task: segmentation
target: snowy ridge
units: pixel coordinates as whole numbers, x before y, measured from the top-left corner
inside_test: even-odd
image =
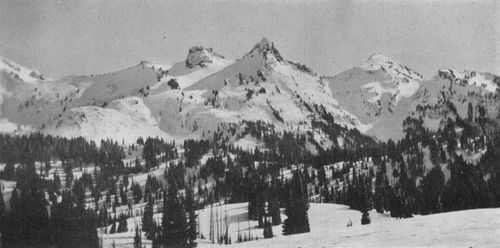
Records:
[[[495,94],[500,82],[500,77],[487,73],[470,72],[460,73],[454,70],[440,70],[438,77],[440,84],[425,84],[419,73],[383,55],[375,54],[359,66],[343,72],[333,77],[319,76],[306,66],[283,59],[273,42],[264,37],[239,59],[228,59],[207,48],[199,46],[190,48],[185,59],[176,63],[159,63],[143,61],[137,65],[113,73],[85,76],[72,76],[56,80],[45,80],[41,83],[35,83],[44,78],[40,74],[4,59],[0,63],[1,78],[0,85],[0,130],[11,131],[19,129],[41,131],[57,135],[74,136],[80,135],[93,139],[108,137],[134,142],[137,136],[158,136],[178,139],[193,138],[212,138],[208,134],[221,127],[234,128],[248,121],[262,121],[270,125],[277,132],[287,131],[310,134],[317,143],[324,147],[344,143],[347,129],[356,128],[361,132],[382,139],[399,137],[403,131],[399,124],[416,109],[419,104],[439,104],[443,96],[452,99],[455,93],[451,91],[441,95],[443,78],[454,80],[462,93],[455,98],[461,115],[464,108],[460,105],[470,89]],[[333,121],[346,129],[338,133],[339,137],[329,137],[319,124]],[[239,142],[243,137],[225,137],[233,142],[250,147],[258,145],[250,136]],[[439,112],[430,113],[435,121]],[[496,112],[493,107],[488,112]]]
[[[448,79],[460,84],[464,84],[483,88],[487,92],[492,93],[496,93],[500,82],[500,78],[488,73],[477,72],[475,71],[465,71],[462,73],[456,70],[452,69],[440,69],[438,73],[437,77],[445,79]]]
[[[41,80],[45,80],[44,76],[40,73],[38,71],[29,69],[19,65],[16,63],[5,58],[1,57],[0,58],[0,71],[3,71],[13,76],[13,77],[29,83],[35,82]]]

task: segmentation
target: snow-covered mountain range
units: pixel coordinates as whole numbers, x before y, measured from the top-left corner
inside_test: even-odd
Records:
[[[342,145],[349,129],[354,129],[381,140],[402,138],[403,120],[410,115],[424,118],[427,126],[436,128],[444,117],[449,117],[443,103],[450,100],[455,104],[460,115],[466,116],[469,101],[475,106],[485,106],[488,113],[495,117],[498,112],[498,88],[500,78],[490,73],[470,72],[460,73],[451,69],[439,70],[436,76],[429,80],[424,80],[421,74],[410,68],[382,55],[376,54],[360,65],[332,77],[319,76],[307,66],[284,60],[273,42],[263,39],[240,59],[228,59],[209,48],[192,47],[184,61],[171,64],[162,64],[144,61],[135,66],[104,75],[72,76],[56,80],[45,79],[39,72],[25,68],[6,59],[0,59],[0,131],[21,133],[35,131],[70,137],[83,136],[95,140],[111,138],[128,143],[134,142],[140,136],[159,136],[167,139],[212,138],[215,131],[226,130],[224,138],[228,141],[249,146],[256,146],[258,142],[253,137],[238,135],[247,122],[262,121],[271,125],[274,132],[289,131],[299,133],[308,133],[320,146]],[[332,118],[340,130],[337,138],[329,136],[314,123],[331,122]]]

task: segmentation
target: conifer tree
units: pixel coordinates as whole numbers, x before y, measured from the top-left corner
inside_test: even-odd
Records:
[[[361,224],[364,225],[369,224],[371,223],[371,219],[370,221],[368,210],[367,212],[366,210],[362,212]]]
[[[270,214],[266,214],[264,217],[264,224],[263,235],[265,239],[272,238],[274,236],[273,233],[272,228],[272,224],[270,220],[271,216],[268,215]]]
[[[119,233],[127,232],[128,230],[128,223],[127,219],[128,219],[126,215],[121,213],[118,219],[118,227],[116,232]]]
[[[439,212],[441,208],[439,199],[444,186],[444,174],[439,166],[436,166],[422,179],[421,184],[423,200],[422,214],[428,214],[435,213]]]
[[[145,233],[147,238],[151,240],[154,236],[154,233],[155,225],[153,217],[153,207],[154,201],[150,195],[148,197],[147,204],[144,210],[142,220],[142,229]]]
[[[189,246],[192,247],[196,247],[196,245],[195,241],[197,237],[198,232],[197,229],[197,224],[196,205],[194,199],[194,195],[192,190],[189,186],[186,190],[186,196],[185,203],[186,209],[188,216],[188,229],[187,227],[188,234],[188,238]]]
[[[132,183],[132,191],[135,203],[139,203],[141,200],[143,196],[142,190],[139,184],[137,183]]]
[[[364,178],[361,179],[360,192],[360,205],[359,207],[362,213],[362,217],[361,221],[361,225],[370,224],[370,220],[368,211],[370,210],[370,199],[368,193],[368,189],[367,184],[368,183],[364,182]],[[370,179],[366,181],[370,182]]]
[[[186,214],[184,207],[181,201],[178,196],[177,186],[174,180],[170,179],[169,183],[166,197],[164,197],[163,212],[162,217],[161,232],[157,240],[157,244],[165,247],[189,247]]]
[[[303,177],[298,170],[293,173],[292,179],[290,183],[290,187],[289,198],[286,204],[285,213],[287,215],[287,219],[285,219],[283,226],[283,234],[286,235],[308,232],[310,231],[307,211],[309,206],[307,199],[307,193],[306,188]]]
[[[142,242],[141,231],[140,231],[138,226],[136,225],[135,229],[134,244],[134,248],[142,248]]]
[[[269,206],[269,214],[272,221],[271,220],[272,225],[277,225],[281,224],[281,214],[277,194],[274,190],[270,193]]]
[[[0,216],[2,216],[5,211],[5,204],[3,196],[3,189],[2,191],[3,186],[0,182]]]

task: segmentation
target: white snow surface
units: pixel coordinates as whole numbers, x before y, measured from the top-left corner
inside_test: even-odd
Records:
[[[221,247],[217,244],[213,244],[208,240],[210,217],[211,210],[215,221],[217,211],[221,224],[225,220],[224,216],[227,214],[232,245],[224,245],[223,247],[255,247],[278,248],[355,247],[395,247],[468,247],[481,248],[497,247],[500,242],[500,208],[468,210],[421,216],[405,219],[390,218],[388,214],[380,214],[373,210],[370,213],[371,224],[365,225],[360,225],[361,213],[350,209],[345,205],[311,203],[308,213],[311,232],[307,233],[283,236],[281,225],[273,226],[274,237],[270,239],[263,239],[263,229],[257,227],[257,221],[248,221],[247,214],[247,203],[238,203],[211,207],[197,211],[200,221],[199,225],[200,231],[206,239],[197,239],[199,248],[214,247]],[[132,247],[134,240],[134,227],[141,222],[141,216],[128,219],[128,232],[124,233],[103,235],[104,247],[110,247],[114,240],[116,247]],[[241,234],[250,234],[259,240],[237,243],[238,226]],[[146,239],[143,234],[143,244],[147,247],[151,247],[151,241]],[[161,223],[161,214],[155,214],[153,218]],[[352,221],[352,227],[345,227],[349,220]],[[282,220],[286,219],[282,208]]]
[[[281,226],[273,226],[274,237],[270,239],[263,239],[263,229],[256,229],[256,221],[250,221],[251,232],[258,236],[260,240],[234,244],[237,237],[237,222],[240,221],[240,233],[248,232],[248,222],[246,221],[247,207],[246,203],[219,206],[219,214],[228,213],[230,222],[230,231],[233,242],[229,247],[257,247],[278,248],[299,247],[303,248],[312,247],[497,247],[500,242],[500,209],[479,209],[445,213],[423,216],[417,216],[407,219],[394,219],[385,214],[380,214],[374,211],[370,211],[371,225],[360,225],[361,213],[350,209],[345,205],[310,203],[309,217],[311,232],[297,235],[283,236]],[[209,227],[210,209],[206,209],[199,212],[201,223],[201,231],[207,238]],[[198,247],[219,247],[206,240],[198,240]],[[353,227],[346,228],[346,223],[351,219]],[[286,216],[282,215],[284,221]]]
[[[166,139],[172,139],[172,137],[165,132],[159,129],[159,124],[151,114],[150,110],[144,105],[143,100],[134,96],[129,98],[121,99],[110,103],[108,107],[104,108],[93,106],[87,106],[74,108],[63,114],[53,126],[45,131],[50,134],[68,137],[73,137],[84,136],[99,143],[100,139],[114,139],[121,138],[116,141],[128,144],[136,143],[138,137],[162,137]]]

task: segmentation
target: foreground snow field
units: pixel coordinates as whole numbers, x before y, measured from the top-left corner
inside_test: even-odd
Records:
[[[263,239],[262,229],[258,229],[256,221],[247,222],[247,203],[234,204],[224,205],[219,206],[219,217],[227,212],[230,225],[229,231],[233,242],[229,247],[298,247],[304,248],[309,247],[468,247],[500,247],[500,209],[479,209],[437,214],[397,220],[386,215],[377,213],[373,210],[370,212],[371,224],[362,226],[360,222],[361,212],[350,210],[347,206],[334,204],[310,204],[309,216],[311,233],[288,236],[281,236],[282,226],[273,226],[274,239]],[[115,238],[116,247],[132,247],[134,231],[129,231],[128,233],[109,235],[104,235],[105,245],[110,245]],[[203,235],[208,238],[210,218],[210,208],[199,211],[200,229]],[[258,241],[251,241],[243,243],[236,243],[239,222],[240,233],[248,233],[249,223],[251,235],[259,237]],[[217,244],[212,244],[209,240],[198,239],[198,247],[222,247]],[[350,219],[354,226],[347,228],[346,225]],[[216,216],[216,206],[213,210],[214,221]],[[129,223],[129,230],[134,229]],[[142,243],[150,245],[148,241]]]

